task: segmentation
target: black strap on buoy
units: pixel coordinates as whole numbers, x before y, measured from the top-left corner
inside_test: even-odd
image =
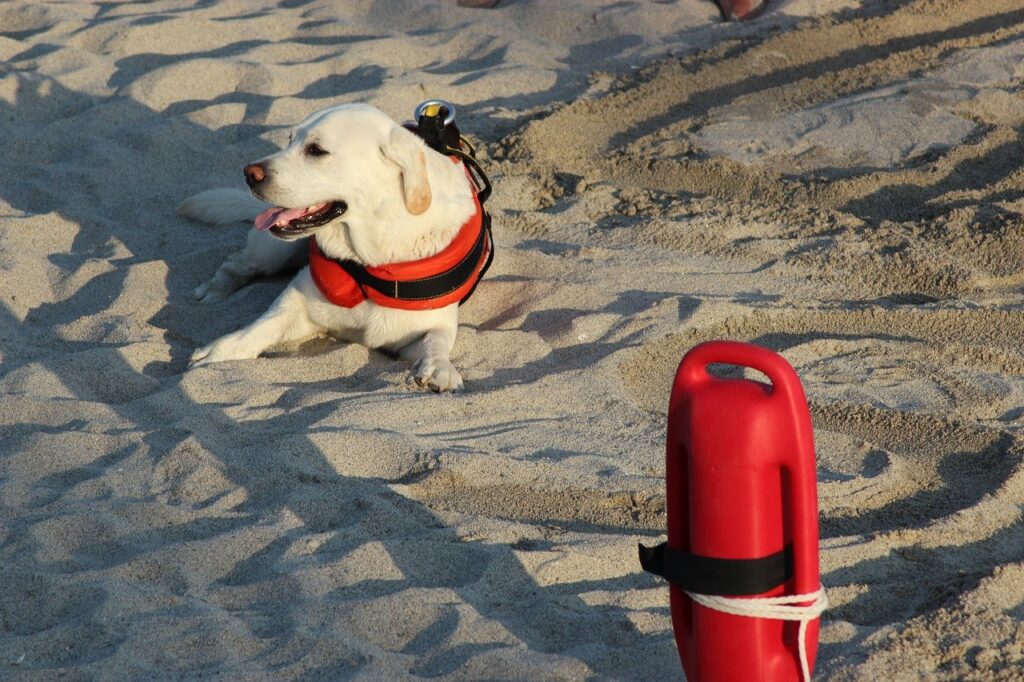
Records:
[[[789,580],[793,574],[793,545],[788,545],[780,552],[763,557],[751,559],[725,559],[702,556],[669,547],[666,542],[653,547],[638,545],[639,557],[642,568],[646,571],[664,578],[674,585],[690,592],[712,595],[733,595],[746,596],[764,593]]]

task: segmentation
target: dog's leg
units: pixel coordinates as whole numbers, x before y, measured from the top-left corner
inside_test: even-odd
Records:
[[[453,391],[463,388],[463,382],[459,373],[449,360],[449,355],[455,341],[455,329],[445,327],[430,329],[421,339],[401,350],[402,356],[413,361],[413,376],[418,385],[429,387],[433,391]]]
[[[192,366],[199,366],[222,361],[255,358],[264,351],[275,344],[303,339],[325,330],[310,319],[304,303],[304,295],[293,286],[289,286],[279,297],[267,312],[247,327],[222,337],[210,344],[195,351],[191,359]]]
[[[258,275],[273,275],[289,266],[296,267],[302,264],[308,244],[305,240],[287,241],[278,239],[267,233],[252,229],[248,233],[245,247],[227,258],[211,279],[194,290],[194,296],[203,303],[221,301]]]

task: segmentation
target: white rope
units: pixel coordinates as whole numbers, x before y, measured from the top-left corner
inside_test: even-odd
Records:
[[[800,622],[798,637],[799,654],[804,682],[810,682],[811,678],[806,649],[806,632],[808,623],[817,618],[828,606],[828,599],[822,586],[813,593],[760,598],[748,598],[742,599],[688,592],[685,592],[693,601],[708,608],[735,615],[759,618],[765,618]],[[805,602],[812,602],[805,605],[797,605]]]

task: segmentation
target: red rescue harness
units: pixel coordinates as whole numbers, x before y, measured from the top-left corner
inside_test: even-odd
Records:
[[[325,298],[336,305],[351,308],[368,299],[381,306],[406,310],[438,309],[452,304],[465,302],[472,294],[493,259],[493,246],[490,231],[490,219],[474,190],[474,212],[447,247],[437,254],[420,260],[367,267],[350,260],[332,259],[322,252],[314,237],[310,239],[309,266],[313,280]],[[476,184],[469,175],[471,185],[476,191]]]

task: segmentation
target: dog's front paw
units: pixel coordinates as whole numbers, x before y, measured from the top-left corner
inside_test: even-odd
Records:
[[[235,334],[229,334],[206,346],[197,349],[193,354],[190,360],[190,366],[197,367],[218,362],[253,358],[257,356],[249,351],[239,342],[239,337]]]
[[[427,387],[436,392],[445,391],[454,391],[463,388],[463,381],[458,371],[447,359],[435,358],[422,358],[413,369],[413,377],[418,385]]]
[[[197,367],[209,364],[215,361],[215,360],[211,358],[211,352],[214,344],[212,344],[196,349],[190,359],[190,367]]]
[[[234,290],[223,286],[221,282],[214,278],[197,287],[193,291],[193,295],[196,300],[204,304],[216,303],[225,300]]]

